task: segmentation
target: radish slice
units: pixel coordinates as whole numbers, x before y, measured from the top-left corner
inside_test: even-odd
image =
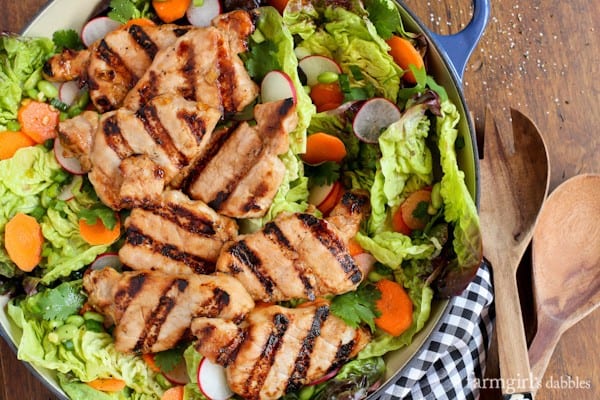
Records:
[[[374,256],[369,253],[365,252],[353,256],[354,261],[358,266],[365,277],[371,270],[372,270],[375,264],[376,260]]]
[[[336,61],[328,57],[319,55],[311,55],[301,59],[298,64],[304,73],[307,79],[307,85],[312,87],[313,85],[317,84],[319,75],[325,72],[332,72],[340,74],[342,71]]]
[[[296,103],[297,100],[295,87],[290,77],[284,72],[277,70],[273,70],[266,74],[261,83],[261,98],[263,103],[265,103],[290,98]]]
[[[108,252],[98,255],[94,261],[89,267],[94,270],[98,270],[102,269],[106,267],[110,267],[116,270],[120,270],[122,266],[122,263],[117,253]]]
[[[401,116],[401,112],[395,104],[384,98],[374,98],[365,102],[356,114],[353,123],[353,129],[356,136],[362,141],[369,143],[377,143],[378,139],[381,134],[382,130],[386,128],[393,123],[399,120]]]
[[[76,175],[82,175],[86,172],[81,165],[80,161],[74,157],[69,157],[65,155],[65,151],[59,139],[58,138],[54,140],[54,154],[57,161],[61,166],[64,169],[70,173]]]
[[[58,200],[68,201],[74,198],[74,190],[80,190],[83,182],[82,178],[79,176],[75,176],[70,183],[64,186],[61,191],[57,196]]]
[[[319,186],[315,186],[311,188],[308,199],[308,203],[318,206],[324,202],[327,197],[331,194],[335,186],[335,182],[333,183]]]
[[[82,29],[81,33],[81,37],[82,41],[87,48],[93,43],[98,40],[104,38],[106,34],[116,29],[122,25],[122,24],[118,22],[107,17],[103,16],[103,17],[94,18],[87,22]]]
[[[59,97],[60,101],[68,105],[72,105],[79,96],[83,92],[76,81],[68,81],[61,84],[59,90]]]
[[[199,364],[197,380],[200,391],[210,400],[226,400],[233,396],[233,393],[226,382],[225,369],[221,366],[212,362],[206,358],[203,358]]]
[[[199,27],[205,27],[210,26],[212,20],[221,13],[221,5],[219,0],[204,0],[201,6],[194,6],[194,2],[192,1],[186,12],[187,18],[191,25]]]
[[[163,374],[172,384],[177,385],[184,385],[190,382],[185,362],[183,360],[175,366],[171,371],[167,372],[163,372]]]

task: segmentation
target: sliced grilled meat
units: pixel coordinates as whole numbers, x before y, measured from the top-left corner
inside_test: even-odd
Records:
[[[44,68],[44,73],[47,79],[54,81],[65,81],[79,79],[82,85],[87,83],[90,93],[90,98],[98,111],[105,112],[119,108],[127,94],[149,67],[156,54],[161,50],[171,45],[191,28],[175,25],[143,26],[130,24],[109,33],[103,38],[92,44],[89,49],[78,52],[67,50],[49,59]]]
[[[220,318],[228,320],[239,321],[254,307],[254,303],[242,286],[233,278],[222,275],[167,274],[156,271],[137,271],[120,273],[110,268],[99,270],[91,270],[84,275],[83,285],[88,295],[88,303],[115,323],[114,337],[116,349],[121,352],[136,353],[158,352],[172,348],[189,334],[191,321],[196,317]]]
[[[301,308],[291,309],[278,306],[259,307],[250,312],[245,322],[236,330],[232,323],[218,322],[204,318],[194,319],[191,326],[192,332],[197,338],[196,349],[212,361],[225,365],[227,382],[233,391],[248,400],[263,400],[278,399],[286,393],[298,390],[302,386],[317,379],[353,358],[370,341],[370,334],[362,328],[352,328],[330,313],[329,305],[322,304]]]
[[[231,39],[237,33],[247,35],[252,31],[232,31],[225,33],[215,27],[192,29],[176,41],[173,45],[158,53],[150,66],[125,99],[124,106],[134,111],[153,97],[162,94],[179,94],[188,100],[199,101],[227,114],[241,111],[258,96],[258,87],[250,78],[240,58],[230,47],[230,43],[239,48],[239,41],[245,41],[246,37]],[[249,15],[241,10],[238,15],[246,18],[249,26],[253,28]]]
[[[64,149],[69,152],[69,156],[78,158],[84,170],[89,171],[92,166],[89,157],[93,142],[93,138],[98,126],[99,116],[96,112],[90,111],[85,111],[78,116],[59,123],[58,130],[58,137]]]
[[[369,208],[368,196],[361,192],[346,192],[338,206],[338,214],[333,218],[335,223],[329,220],[320,219],[311,214],[301,213],[281,215],[265,225],[262,230],[242,236],[224,246],[217,262],[217,271],[227,273],[239,279],[255,300],[274,302],[300,298],[313,300],[317,297],[348,292],[355,289],[363,279],[364,273],[348,251],[348,240],[355,235],[362,220]]]
[[[288,99],[275,102],[260,104],[255,107],[256,126],[251,126],[246,122],[214,132],[210,141],[193,163],[184,173],[185,178],[177,185],[192,198],[202,200],[223,215],[238,218],[251,218],[263,216],[268,210],[285,174],[285,166],[277,156],[284,153],[289,149],[289,137],[288,132],[296,126],[297,116],[292,99]]]
[[[94,137],[90,160],[93,167],[89,177],[102,201],[109,206],[116,209],[141,205],[154,196],[154,189],[147,194],[149,188],[158,188],[169,183],[202,149],[220,117],[220,112],[201,103],[188,101],[180,97],[167,95],[154,98],[135,112],[124,108],[103,114]],[[155,165],[152,174],[147,174],[149,179],[148,188],[144,188],[144,182],[140,180],[141,175],[135,176],[136,168],[129,168],[129,173],[123,170],[123,161],[136,155],[143,155]],[[125,192],[124,188],[138,187],[142,193],[133,197],[130,191]],[[135,180],[131,185],[127,180]]]
[[[194,273],[207,274],[214,272],[216,261],[223,244],[237,236],[237,225],[234,220],[221,216],[201,201],[193,201],[179,191],[168,191],[163,193],[161,200],[150,203],[144,208],[134,208],[125,222],[126,234],[125,243],[119,252],[119,257],[124,264],[136,270],[156,270],[176,274]]]

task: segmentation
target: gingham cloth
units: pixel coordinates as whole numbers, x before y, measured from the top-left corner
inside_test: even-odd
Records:
[[[481,382],[485,369],[485,361],[492,332],[495,313],[492,305],[493,295],[490,270],[487,264],[483,263],[476,276],[461,296],[454,297],[438,325],[421,350],[404,369],[402,375],[379,396],[378,400],[415,399],[458,400],[479,398],[479,390],[477,382]]]

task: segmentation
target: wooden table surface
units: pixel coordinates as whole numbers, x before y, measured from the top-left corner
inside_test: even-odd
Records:
[[[478,130],[482,129],[486,103],[493,107],[500,131],[505,134],[510,132],[509,107],[518,108],[536,122],[548,144],[551,162],[551,190],[567,178],[581,173],[592,172],[600,173],[600,39],[600,0],[535,0],[493,1],[490,22],[482,40],[469,61],[464,79],[464,92]],[[537,399],[561,399],[596,400],[600,394],[600,337],[600,312],[596,311],[564,334],[544,378]],[[40,384],[16,358],[4,341],[0,340],[0,400],[26,399],[31,400],[53,399],[52,395]],[[435,32],[446,34],[458,31],[469,22],[472,11],[471,0],[444,0],[437,1],[407,0],[406,4]],[[0,30],[19,31],[46,1],[42,0],[0,0]],[[531,296],[527,281],[528,265],[525,260],[522,271],[524,303],[530,304]],[[531,326],[534,317],[529,308],[525,313],[526,325]],[[497,391],[484,391],[482,398],[497,399]],[[497,366],[492,360],[488,369],[492,377],[496,376]]]

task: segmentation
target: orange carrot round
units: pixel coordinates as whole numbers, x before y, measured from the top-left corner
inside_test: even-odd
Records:
[[[161,370],[156,363],[154,358],[154,354],[148,353],[142,355],[142,358],[144,361],[153,372],[161,372]]]
[[[288,0],[268,0],[267,3],[269,5],[275,8],[279,11],[279,13],[283,15],[284,10],[288,3]]]
[[[173,386],[164,392],[162,396],[161,395],[161,400],[182,400],[184,396],[184,386]]]
[[[86,383],[86,384],[95,389],[100,391],[107,392],[118,392],[124,389],[126,385],[126,382],[120,379],[112,378],[99,378]]]
[[[27,135],[20,131],[7,131],[5,132],[0,132],[0,160],[5,160],[11,158],[15,153],[18,149],[35,145],[37,143]]]
[[[336,181],[330,193],[317,207],[325,216],[328,215],[339,202],[341,200],[344,190],[342,184],[338,181]]]
[[[360,244],[353,238],[351,238],[348,242],[348,247],[350,255],[353,256],[360,254],[364,252],[364,250]]]
[[[18,213],[6,223],[4,235],[4,245],[11,260],[23,271],[30,272],[38,265],[41,260],[41,256],[44,239],[40,225],[35,218],[23,213]]]
[[[88,224],[86,220],[84,219],[79,220],[79,227],[82,238],[90,245],[108,245],[117,240],[120,235],[120,223],[119,218],[113,229],[108,229],[99,217],[97,219],[95,224]]]
[[[338,83],[334,82],[335,83],[318,83],[311,87],[310,96],[317,109],[318,112],[321,112],[336,108],[344,102],[344,95]]]
[[[153,0],[152,4],[156,13],[160,20],[166,23],[170,23],[182,18],[185,14],[192,0]]]
[[[386,41],[390,48],[389,53],[397,64],[406,71],[402,77],[402,78],[411,83],[417,83],[413,73],[409,70],[409,65],[412,65],[418,69],[424,68],[424,62],[423,58],[419,52],[409,40],[398,36],[393,36]]]
[[[340,139],[335,136],[320,132],[309,135],[307,138],[306,152],[301,156],[304,161],[309,164],[317,164],[328,161],[341,162],[347,153],[344,143]]]
[[[138,18],[135,18],[128,21],[124,24],[125,28],[130,26],[135,25],[143,27],[149,27],[156,26],[155,22],[148,18],[142,17]]]
[[[398,208],[394,213],[392,217],[392,229],[396,232],[398,232],[408,236],[409,235],[410,235],[412,231],[410,227],[405,223],[403,218],[402,216],[402,212],[400,208]]]
[[[376,302],[376,307],[380,312],[380,316],[375,319],[375,323],[379,328],[393,336],[397,336],[404,332],[411,326],[413,318],[413,304],[404,287],[393,280],[383,279],[375,283],[376,287],[381,291],[381,297]]]
[[[427,218],[419,218],[419,216],[415,215],[415,211],[421,202],[429,204],[431,201],[431,190],[427,189],[422,189],[414,192],[409,195],[400,206],[400,211],[402,218],[405,223],[411,230],[422,229],[426,226]]]
[[[23,101],[23,103],[19,109],[17,117],[21,127],[21,131],[27,135],[37,143],[44,143],[45,141],[56,137],[57,133],[56,129],[58,125],[59,121],[60,112],[50,105],[45,103],[31,100]]]

